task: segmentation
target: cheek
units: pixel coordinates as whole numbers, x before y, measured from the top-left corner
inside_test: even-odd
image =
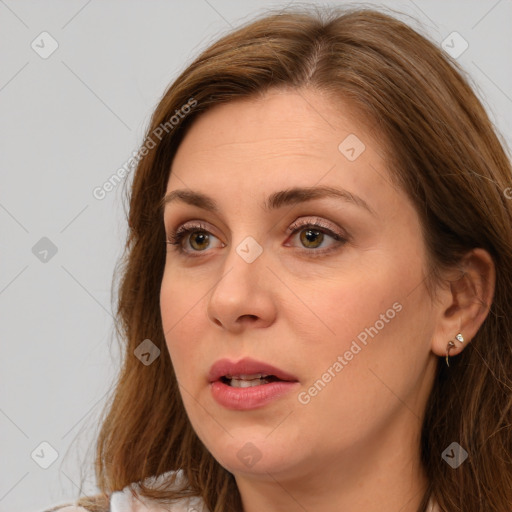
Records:
[[[205,321],[204,304],[205,287],[195,280],[185,278],[182,273],[166,268],[163,278],[160,293],[160,304],[163,330],[169,352],[177,377],[181,381],[191,374],[189,370],[196,367],[196,360],[201,354],[197,349],[197,341],[201,335],[200,323]]]
[[[368,255],[367,265],[363,259],[345,272],[334,271],[330,279],[323,279],[321,284],[312,282],[306,286],[296,281],[294,287],[298,296],[303,297],[309,311],[296,300],[296,307],[287,309],[288,323],[293,326],[298,344],[297,348],[305,353],[310,364],[307,371],[308,382],[314,382],[342,357],[343,373],[351,375],[349,387],[353,391],[356,386],[366,387],[372,375],[369,368],[376,369],[383,366],[393,378],[400,374],[402,366],[407,366],[417,351],[427,351],[425,344],[411,342],[425,334],[425,327],[428,322],[428,306],[421,283],[421,260],[399,260],[398,254],[393,257],[374,254]]]
[[[296,306],[290,306],[288,313],[290,324],[295,325],[291,322],[299,318],[299,326],[307,332],[314,339],[319,337],[323,339],[322,345],[342,349],[344,344],[376,323],[379,330],[383,330],[382,322],[394,319],[401,302],[408,289],[407,284],[407,276],[375,258],[373,264],[367,268],[355,265],[344,272],[339,269],[333,270],[332,274],[317,281],[313,280],[308,283],[296,281],[291,285],[301,300],[295,299]],[[296,318],[290,318],[295,314]],[[380,315],[384,315],[383,321]]]
[[[305,414],[312,418],[328,410],[333,424],[345,427],[347,436],[355,436],[381,422],[413,394],[424,369],[429,352],[430,326],[432,322],[429,298],[422,281],[421,260],[401,261],[389,259],[357,272],[351,272],[336,281],[324,281],[321,291],[311,289],[305,294],[317,308],[318,315],[333,332],[325,336],[326,329],[315,331],[309,326],[304,334],[306,358],[311,364],[305,385],[306,393],[301,396]]]

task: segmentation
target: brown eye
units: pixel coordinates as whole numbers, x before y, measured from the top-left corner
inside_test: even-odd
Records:
[[[190,234],[189,239],[189,244],[193,249],[197,251],[201,251],[207,249],[209,245],[209,234],[203,231],[195,231]]]
[[[180,226],[175,230],[171,229],[167,236],[167,243],[170,244],[179,255],[190,257],[208,255],[212,249],[221,248],[225,247],[218,237],[212,234],[206,225],[199,223],[192,225],[186,223]]]
[[[324,239],[324,233],[318,230],[314,229],[305,229],[300,232],[300,239],[302,244],[307,248],[316,248],[320,246]]]

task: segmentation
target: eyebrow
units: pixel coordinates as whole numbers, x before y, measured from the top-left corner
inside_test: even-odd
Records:
[[[332,197],[337,198],[365,209],[374,216],[377,213],[360,197],[346,190],[330,187],[322,186],[320,187],[296,187],[273,193],[266,200],[263,206],[265,210],[270,211],[278,209],[289,205],[293,205],[317,199]],[[218,205],[214,199],[202,193],[186,189],[178,189],[167,194],[160,203],[160,208],[163,211],[167,205],[173,202],[178,201],[216,213],[218,213],[219,209]]]

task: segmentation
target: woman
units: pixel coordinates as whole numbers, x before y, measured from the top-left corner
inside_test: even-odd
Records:
[[[268,511],[509,511],[512,500],[512,314],[512,240],[511,165],[487,115],[458,68],[441,50],[400,21],[369,9],[323,14],[289,12],[273,14],[229,34],[202,53],[170,87],[156,109],[142,149],[131,195],[127,249],[118,313],[126,345],[125,363],[98,440],[97,476],[102,495],[77,502],[90,511],[153,510]],[[60,511],[84,510],[71,506]]]

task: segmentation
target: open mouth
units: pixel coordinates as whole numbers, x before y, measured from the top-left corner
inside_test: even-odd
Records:
[[[229,376],[231,375],[222,376],[219,380],[223,383],[232,387],[244,388],[263,385],[282,380],[273,375],[261,374],[253,374],[251,375],[243,375]]]
[[[226,358],[220,359],[213,364],[208,374],[207,379],[212,397],[222,406],[230,410],[245,411],[261,408],[274,401],[283,398],[293,390],[300,386],[298,379],[290,373],[268,363],[247,357],[235,361]]]
[[[226,359],[221,359],[213,364],[208,375],[208,380],[211,384],[216,381],[234,387],[249,387],[267,384],[279,381],[286,382],[297,382],[296,377],[268,363],[258,361],[246,357],[236,362]]]

